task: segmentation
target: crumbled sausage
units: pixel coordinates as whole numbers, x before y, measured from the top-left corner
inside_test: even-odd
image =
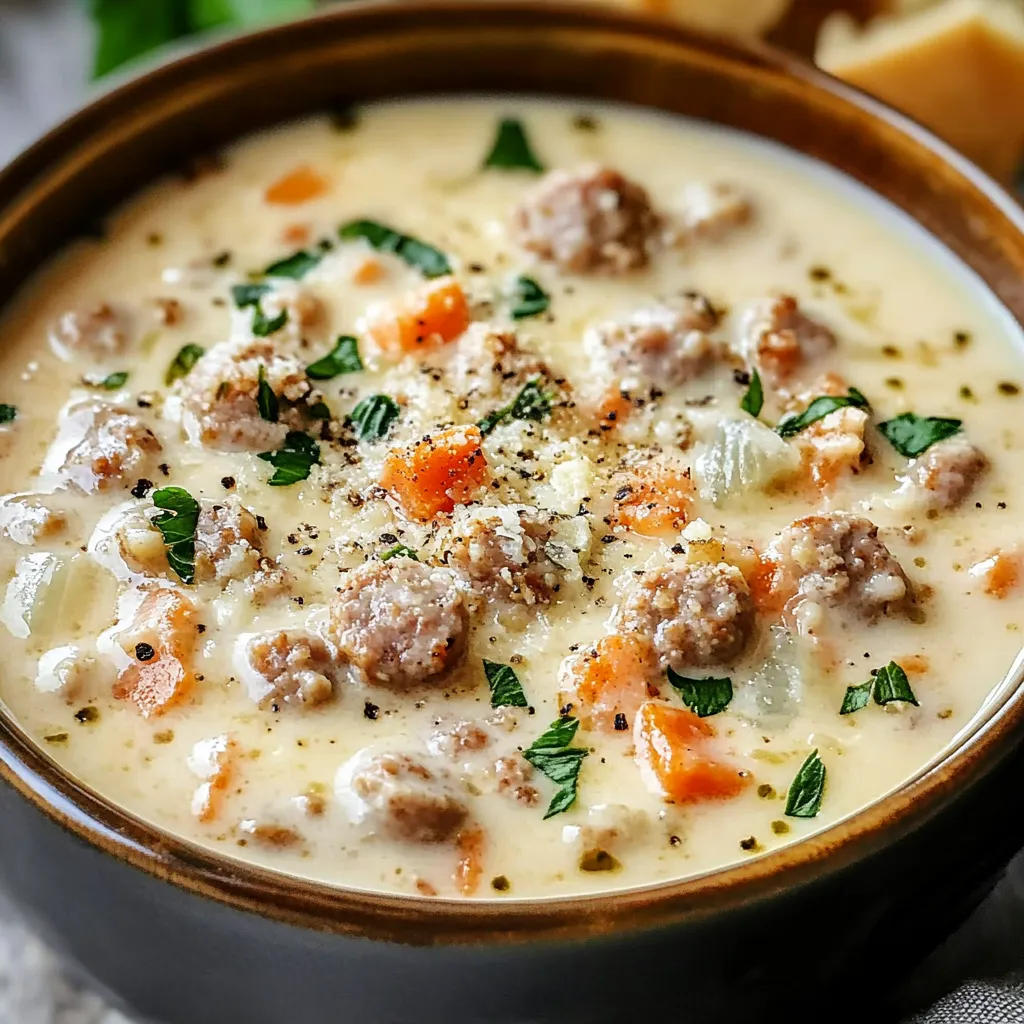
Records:
[[[584,346],[598,370],[608,370],[618,379],[638,379],[644,383],[655,382],[672,385],[681,384],[704,371],[719,350],[708,334],[717,326],[718,315],[706,298],[697,294],[689,294],[675,306],[661,305],[639,309],[622,321],[610,321],[591,328],[584,336]]]
[[[330,603],[329,636],[367,682],[406,688],[439,676],[456,662],[464,651],[468,627],[468,609],[454,573],[450,569],[428,566],[403,555],[384,561],[370,561],[350,573],[346,584]]]
[[[865,517],[839,512],[822,515],[811,515],[797,520],[778,534],[768,547],[765,557],[775,567],[772,589],[784,596],[796,594],[834,607],[838,606],[869,621],[883,614],[906,613],[914,602],[911,585],[898,561],[878,537],[878,527]]]
[[[245,589],[255,606],[259,607],[278,598],[292,593],[296,579],[290,571],[267,556],[263,556],[258,559],[256,570],[245,580]]]
[[[650,242],[659,222],[644,188],[613,169],[590,165],[573,172],[562,170],[550,171],[526,197],[515,212],[514,229],[521,245],[566,270],[579,273],[591,271],[621,273],[644,266],[648,262]]]
[[[827,327],[807,316],[801,311],[796,299],[789,295],[759,301],[747,310],[743,317],[740,330],[742,354],[751,366],[757,368],[767,381],[775,385],[783,384],[806,365],[829,351],[836,343],[836,337]]]
[[[127,346],[129,335],[129,322],[126,314],[105,302],[86,309],[74,309],[63,313],[51,328],[49,335],[52,346],[58,355],[66,360],[78,355],[85,355],[94,359],[102,359],[121,353]]]
[[[431,844],[451,841],[468,815],[468,808],[457,792],[452,775],[444,768],[426,764],[424,759],[404,753],[377,753],[365,748],[343,765],[338,774],[335,789],[337,798],[353,823],[365,826],[372,832],[393,840]]]
[[[262,708],[277,708],[280,704],[314,706],[327,702],[332,696],[343,675],[343,668],[335,654],[322,639],[303,629],[284,629],[240,638],[237,652],[238,672],[252,700]]]
[[[271,822],[263,822],[252,819],[243,819],[237,826],[238,832],[260,844],[280,849],[291,847],[301,844],[303,840],[301,834],[292,828]]]
[[[676,560],[651,570],[637,580],[618,608],[613,619],[613,628],[621,632],[641,634],[651,640],[662,667],[703,666],[730,662],[741,655],[749,642],[754,628],[754,607],[745,579],[740,571],[728,563],[696,564]]]
[[[748,224],[752,215],[752,205],[749,198],[732,184],[696,182],[685,186],[682,193],[678,218],[678,229],[683,239],[696,238],[719,241],[733,229]]]
[[[481,506],[458,506],[439,536],[438,547],[444,562],[465,576],[477,596],[498,596],[514,602],[529,605],[548,603],[566,577],[580,577],[579,552],[555,535],[561,516],[529,506],[509,505]]]
[[[182,398],[186,429],[194,442],[218,450],[268,450],[280,447],[289,429],[301,429],[305,422],[300,405],[313,400],[314,393],[301,360],[280,350],[272,339],[229,340],[214,346],[176,386]],[[280,414],[277,423],[261,418],[257,403],[260,367],[264,368],[266,381],[280,401]]]
[[[534,806],[540,801],[539,792],[531,783],[534,773],[532,766],[519,752],[498,758],[494,764],[494,773],[498,792],[518,803],[528,806]]]
[[[162,447],[156,436],[142,420],[123,409],[112,406],[96,406],[82,412],[85,427],[84,436],[67,452],[59,473],[65,480],[87,493],[108,489],[115,486],[129,487],[141,476],[151,475]]]
[[[466,720],[460,720],[453,725],[437,728],[428,740],[428,747],[434,754],[447,757],[453,760],[459,760],[468,755],[481,752],[491,743],[491,734],[478,723]]]
[[[195,577],[198,582],[214,581],[223,583],[229,580],[244,578],[256,571],[259,564],[262,542],[256,518],[236,497],[214,504],[204,502],[198,519],[195,540]]]
[[[184,317],[184,309],[181,302],[174,298],[157,298],[153,300],[155,318],[162,326],[177,326]]]
[[[66,530],[68,520],[65,512],[49,508],[37,498],[19,497],[10,497],[0,501],[0,536],[22,546],[33,546],[44,540],[49,540],[59,536]]]
[[[948,511],[960,505],[988,469],[989,461],[983,452],[962,435],[956,435],[933,445],[911,462],[903,474],[897,477],[901,484],[898,494],[909,496],[914,504],[929,510]]]

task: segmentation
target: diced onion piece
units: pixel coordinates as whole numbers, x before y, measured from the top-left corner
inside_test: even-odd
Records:
[[[24,639],[39,633],[44,620],[52,623],[61,605],[66,585],[68,559],[46,552],[36,552],[18,560],[15,575],[7,587],[5,598],[0,614],[0,620],[14,636]]]
[[[800,454],[773,431],[752,418],[721,420],[710,444],[696,461],[696,471],[702,497],[717,504],[727,499],[760,489],[797,471],[800,465]]]
[[[769,729],[782,728],[788,725],[797,712],[805,685],[805,674],[802,664],[800,641],[784,626],[772,626],[772,650],[765,664],[748,680],[737,687],[730,710],[753,722],[759,727]]]

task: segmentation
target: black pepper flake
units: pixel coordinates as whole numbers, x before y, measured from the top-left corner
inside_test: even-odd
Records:
[[[369,720],[377,720],[379,713],[379,706],[367,700],[364,705],[364,717]]]
[[[1008,381],[1000,381],[997,386],[999,393],[1005,396],[1016,396],[1020,394],[1021,389],[1018,384]]]
[[[614,727],[615,731],[626,731],[628,728],[628,723],[624,713],[619,712],[615,714],[614,723]]]
[[[43,737],[46,742],[53,744],[66,744],[69,738],[69,734],[65,732],[50,734]]]
[[[954,333],[954,343],[956,347],[962,349],[968,346],[971,341],[971,335],[968,331],[959,330]]]
[[[138,407],[144,409],[148,409],[152,407],[153,403],[148,399],[140,397],[138,398],[136,403]]]
[[[130,492],[135,498],[140,499],[145,498],[154,485],[152,481],[141,477],[132,488]]]
[[[212,262],[213,266],[220,268],[222,268],[228,265],[232,258],[232,254],[229,250],[224,250],[213,257]]]
[[[830,269],[824,266],[817,265],[810,268],[809,272],[809,276],[812,280],[821,282],[830,279],[832,275]]]
[[[92,723],[98,720],[100,716],[97,708],[93,706],[86,706],[77,711],[74,716],[77,721],[84,724]]]
[[[164,476],[169,476],[170,472],[169,464],[165,463],[161,463],[158,468]]]
[[[682,842],[681,838],[677,835],[672,834],[669,838],[669,844],[672,846],[679,846]]]
[[[268,527],[266,519],[262,515],[256,514],[256,520],[258,529],[262,531],[267,531]]]
[[[751,381],[751,376],[748,371],[741,369],[734,369],[733,374],[733,378],[735,383],[741,386],[748,386]]]
[[[596,578],[587,576],[583,576],[582,581],[588,589],[593,589],[594,585],[596,584],[597,580]]]
[[[674,554],[681,555],[685,553],[685,549],[684,549],[682,544],[676,542],[671,548],[671,552]]]
[[[1003,510],[1007,508],[1007,503],[1002,501],[997,503],[997,508],[1001,510]]]
[[[381,534],[379,539],[382,544],[387,544],[391,545],[399,543],[399,538],[394,534],[386,532]]]
[[[135,655],[138,660],[143,662],[147,662],[153,659],[156,653],[152,645],[144,642],[141,642],[135,645]]]
[[[236,481],[234,477],[230,476],[226,476],[221,479],[221,483],[224,488],[229,490],[234,488],[236,485]]]
[[[502,874],[492,879],[491,885],[494,890],[500,892],[506,892],[511,888],[511,884],[508,878]]]
[[[758,847],[758,843],[756,837],[750,836],[740,840],[739,846],[745,851],[753,851]]]
[[[304,546],[297,549],[297,554],[301,556],[308,556],[313,553],[313,549],[309,546]]]
[[[601,543],[605,544],[609,544],[614,542],[618,539],[614,535],[608,534],[601,537]]]
[[[757,789],[757,795],[764,799],[769,799],[775,797],[775,789],[769,784],[760,784]]]

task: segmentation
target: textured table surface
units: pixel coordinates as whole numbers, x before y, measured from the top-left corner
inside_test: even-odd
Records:
[[[1020,855],[996,891],[963,928],[944,945],[903,987],[907,1007],[933,1007],[914,1019],[914,1024],[1024,1024],[1024,854]],[[83,100],[88,94],[89,30],[81,10],[84,5],[73,0],[0,0],[0,165]],[[130,1024],[119,1013],[106,1007],[101,999],[72,982],[46,949],[0,905],[0,1024]]]

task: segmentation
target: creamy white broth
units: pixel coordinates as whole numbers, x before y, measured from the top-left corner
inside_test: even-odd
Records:
[[[720,868],[825,828],[895,788],[947,748],[1007,673],[1020,648],[1020,601],[1012,588],[999,600],[969,568],[999,550],[1015,560],[1022,456],[1014,425],[1022,370],[1017,328],[969,274],[900,215],[832,172],[767,144],[710,127],[629,110],[521,100],[432,100],[367,108],[350,131],[319,118],[266,133],[227,149],[215,171],[158,184],[112,217],[103,240],[76,244],[35,281],[4,318],[0,400],[18,409],[1,442],[5,491],[50,492],[44,503],[67,514],[65,529],[24,546],[1,507],[0,565],[5,578],[2,696],[17,720],[72,774],[141,817],[230,856],[333,883],[397,892],[455,894],[456,840],[427,843],[388,839],[351,817],[335,786],[340,767],[363,748],[410,753],[451,780],[484,837],[479,897],[538,897],[644,884]],[[380,256],[381,279],[366,285],[351,280],[371,251],[361,242],[337,242],[338,225],[363,216],[381,221],[443,250],[470,298],[474,319],[510,331],[570,386],[549,418],[503,422],[482,441],[490,483],[478,494],[486,504],[521,503],[559,513],[591,538],[577,553],[589,583],[570,569],[548,604],[506,606],[489,597],[472,612],[466,653],[446,674],[407,691],[350,680],[341,663],[332,699],[319,706],[257,707],[234,655],[238,636],[287,628],[327,629],[327,607],[357,567],[400,543],[431,558],[430,526],[409,521],[377,491],[387,453],[450,423],[474,423],[481,399],[460,410],[455,360],[470,350],[471,335],[395,362],[366,336],[367,313],[424,285],[421,273],[391,255]],[[582,727],[574,743],[588,748],[574,806],[545,820],[556,785],[534,771],[534,804],[499,794],[493,761],[527,747],[560,715],[559,666],[572,647],[594,645],[641,570],[694,558],[709,536],[762,548],[799,516],[837,511],[868,516],[918,592],[914,613],[861,622],[838,607],[797,644],[806,679],[789,718],[753,710],[749,683],[769,655],[771,616],[761,611],[744,653],[724,663],[679,669],[685,675],[731,677],[733,703],[708,719],[717,758],[744,777],[741,792],[729,799],[668,803],[644,784],[630,732]],[[593,413],[609,369],[581,341],[589,328],[686,291],[703,293],[725,316],[710,334],[723,345],[740,339],[743,308],[767,295],[788,294],[839,337],[836,347],[796,375],[791,391],[812,394],[823,371],[835,372],[869,398],[874,424],[904,412],[957,418],[992,466],[957,508],[932,514],[895,492],[908,462],[870,425],[865,438],[870,458],[824,490],[782,485],[716,506],[698,493],[687,512],[691,523],[650,539],[610,523],[622,457],[656,444],[693,470],[721,417],[739,417],[741,360],[724,357],[602,432]],[[156,585],[189,594],[200,622],[194,688],[185,702],[147,718],[111,688],[131,658],[112,639],[153,579],[128,569],[97,525],[117,523],[121,507],[152,508],[152,490],[133,498],[140,472],[93,494],[78,493],[59,470],[76,425],[60,451],[53,446],[64,407],[82,400],[116,405],[141,418],[163,445],[145,478],[218,503],[233,497],[264,520],[262,551],[294,575],[288,590],[256,607],[240,579],[183,587],[165,562]],[[317,383],[338,422],[366,395],[398,397],[402,411],[384,441],[321,441],[322,463],[303,484],[269,487],[270,467],[252,452],[218,451],[187,440],[179,384],[165,386],[167,368],[185,343],[213,347],[249,335],[252,311],[234,309],[230,287],[298,248],[295,225],[335,245],[301,282],[274,282],[279,291],[311,295],[324,305],[321,322],[298,333],[292,322],[269,340],[308,363],[329,352],[339,334],[358,335],[365,370]],[[478,170],[502,115],[521,117],[537,155],[549,169],[597,161],[646,187],[655,208],[680,217],[686,183],[732,183],[751,201],[750,223],[653,251],[648,267],[622,274],[568,273],[524,250],[510,233],[510,212],[537,183],[528,171]],[[55,355],[47,334],[63,313],[104,303],[129,316],[125,351],[99,360]],[[486,749],[453,760],[429,747],[438,727],[494,719],[481,659],[513,665],[532,708],[501,710]],[[892,660],[905,663],[919,707],[899,701],[839,716],[844,692]],[[202,781],[202,743],[230,736],[232,772],[211,820],[199,821],[192,803]],[[829,773],[819,815],[810,819],[786,816],[786,791],[813,748]],[[54,586],[26,624],[16,594],[50,552],[70,581],[64,601]],[[267,203],[266,188],[303,164],[328,182],[325,194],[295,207]],[[551,295],[550,314],[511,322],[507,295],[511,277],[528,273]],[[49,652],[70,644],[97,661],[76,692],[58,691]],[[610,804],[632,808],[624,835],[579,840],[590,809]],[[121,389],[82,387],[82,376],[128,372]],[[615,870],[581,870],[581,856],[607,846]],[[680,695],[657,672],[658,701],[682,709]],[[181,320],[162,324],[155,300],[178,300]],[[782,414],[775,388],[766,380],[765,423]],[[580,111],[593,117],[596,131],[573,123]]]

